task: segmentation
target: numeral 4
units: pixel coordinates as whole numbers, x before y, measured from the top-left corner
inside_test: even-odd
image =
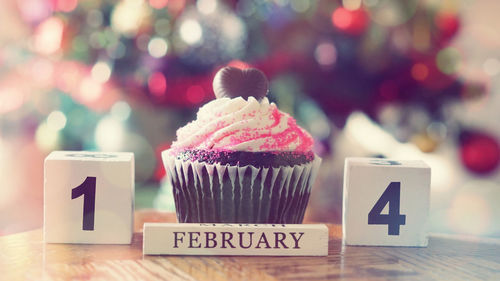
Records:
[[[400,225],[405,225],[406,220],[406,216],[400,213],[400,182],[391,182],[380,197],[371,210],[368,215],[368,224],[384,225],[388,225],[388,235],[399,235],[400,229]],[[382,214],[382,211],[387,204],[389,204],[388,208],[389,210],[388,214]]]

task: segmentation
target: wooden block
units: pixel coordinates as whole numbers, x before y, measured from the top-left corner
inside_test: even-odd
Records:
[[[427,246],[427,224],[430,200],[430,181],[431,169],[422,161],[408,161],[372,158],[347,158],[345,162],[343,198],[343,242],[347,245],[402,246]]]
[[[323,224],[244,224],[180,223],[144,223],[143,254],[148,255],[224,255],[247,256],[324,256],[328,255],[328,227]]]
[[[54,151],[45,159],[44,176],[44,240],[48,243],[76,243],[99,244],[127,244],[131,243],[133,228],[134,184],[134,153],[119,153],[74,151]]]

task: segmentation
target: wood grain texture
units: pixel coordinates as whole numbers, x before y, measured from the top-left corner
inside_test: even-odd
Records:
[[[341,227],[337,225],[330,225],[329,255],[325,257],[205,257],[183,256],[143,256],[141,226],[143,222],[175,222],[175,215],[141,211],[136,214],[136,231],[131,245],[88,245],[66,244],[45,244],[42,240],[42,231],[38,230],[0,237],[0,280],[205,280],[397,280],[500,280],[500,239],[473,239],[454,236],[431,236],[428,248],[365,247],[343,246],[341,242]]]

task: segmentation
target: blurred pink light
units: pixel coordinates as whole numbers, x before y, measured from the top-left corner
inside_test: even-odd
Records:
[[[168,0],[149,0],[149,4],[154,8],[157,9],[161,9],[165,7],[168,3]]]
[[[21,107],[24,102],[24,95],[22,91],[13,85],[0,85],[0,114],[2,114],[13,111]]]
[[[85,74],[84,66],[78,63],[70,61],[64,61],[57,65],[54,77],[56,81],[55,82],[56,86],[61,90],[65,92],[70,93],[75,92],[80,84],[81,79]]]
[[[335,9],[331,17],[332,22],[335,27],[345,32],[350,34],[357,35],[361,34],[366,28],[368,23],[368,17],[366,12],[362,9],[348,10],[342,7],[338,7],[340,8]]]
[[[324,42],[319,44],[316,48],[315,53],[315,57],[318,63],[323,66],[329,66],[333,65],[336,61],[337,57],[337,52],[335,47],[332,43],[328,42]]]
[[[93,78],[89,76],[82,79],[79,89],[79,94],[82,99],[83,100],[87,102],[93,102],[99,100],[99,99],[103,93],[101,83],[93,79]]]
[[[228,63],[228,66],[231,66],[236,68],[243,69],[249,68],[251,67],[248,63],[238,60],[233,60]]]
[[[187,89],[186,96],[187,101],[192,104],[197,104],[203,101],[205,97],[205,93],[204,89],[201,86],[197,85],[193,85],[195,86],[191,86]]]
[[[74,10],[77,6],[78,4],[78,0],[52,0],[52,5],[55,11],[70,12]]]
[[[18,0],[17,3],[20,13],[23,19],[27,22],[31,23],[35,23],[40,21],[50,16],[52,12],[52,8],[51,4],[47,1],[33,0]]]
[[[349,27],[349,26],[352,22],[352,17],[351,13],[347,10],[343,8],[337,8],[332,15],[332,20],[334,25],[339,28],[341,29],[345,29]]]
[[[421,63],[416,63],[412,66],[411,73],[411,74],[414,79],[418,81],[422,81],[426,79],[428,77],[429,73],[428,67],[425,64]]]
[[[150,77],[148,81],[148,87],[150,92],[155,96],[159,98],[164,96],[167,86],[167,82],[165,77],[163,74],[159,72],[154,72]]]

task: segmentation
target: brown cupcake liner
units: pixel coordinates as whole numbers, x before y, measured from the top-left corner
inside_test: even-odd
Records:
[[[241,167],[237,166],[204,163],[196,161],[180,161],[164,150],[162,157],[169,179],[172,184],[178,222],[203,223],[301,223],[308,203],[310,192],[322,159],[316,155],[313,161],[300,165],[279,167],[275,168],[255,167],[251,165]]]

